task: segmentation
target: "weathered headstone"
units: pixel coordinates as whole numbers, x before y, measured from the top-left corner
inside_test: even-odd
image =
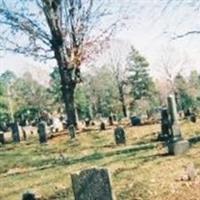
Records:
[[[95,126],[95,122],[93,120],[91,123],[92,126]]]
[[[71,139],[75,138],[76,134],[76,131],[74,125],[69,125],[68,129],[69,133]]]
[[[172,138],[171,125],[171,124],[169,120],[169,117],[167,108],[163,108],[161,111],[161,132],[158,136],[158,140],[163,141],[170,139],[171,136]]]
[[[20,135],[19,126],[17,122],[12,122],[14,123],[11,123],[12,136],[14,144],[15,143],[19,143],[20,141]]]
[[[39,140],[41,144],[44,143],[48,142],[47,141],[47,125],[45,121],[43,120],[41,120],[38,125],[38,128]]]
[[[27,134],[25,129],[23,128],[22,127],[22,132],[24,141],[28,140],[27,139]]]
[[[73,193],[74,191],[75,200],[114,200],[114,196],[112,192],[110,177],[107,169],[99,169],[94,168],[90,169],[84,170],[76,174],[71,174]]]
[[[111,114],[108,119],[109,125],[112,126],[113,126],[113,116]]]
[[[141,125],[141,119],[140,118],[136,116],[132,116],[131,118],[131,122],[132,126],[137,126]]]
[[[171,127],[172,137],[169,141],[168,144],[168,148],[169,154],[178,155],[183,153],[189,149],[189,143],[187,140],[183,140],[182,138],[180,129],[178,121],[178,115],[174,95],[170,95],[168,98],[168,107],[170,115],[170,119]]]
[[[101,122],[100,127],[101,132],[102,130],[106,130],[105,123],[103,122]]]
[[[27,192],[22,195],[22,200],[37,200],[35,194],[30,192]]]
[[[125,144],[126,142],[126,137],[124,129],[121,127],[117,127],[114,131],[115,141],[117,145],[120,144]]]
[[[85,126],[88,127],[90,126],[90,120],[91,119],[87,118],[85,120]]]
[[[1,144],[5,144],[4,132],[0,132],[0,142]]]
[[[197,120],[196,117],[195,113],[191,113],[190,120],[191,122],[196,123]]]

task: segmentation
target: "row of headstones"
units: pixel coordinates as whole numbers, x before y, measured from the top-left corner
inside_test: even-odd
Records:
[[[38,125],[38,129],[39,139],[40,143],[46,143],[47,141],[47,126],[45,121],[41,120]],[[21,141],[20,136],[20,131],[19,124],[16,122],[15,122],[11,124],[12,138],[14,143],[19,143]],[[4,132],[0,132],[0,142],[1,144],[5,144],[5,141]],[[27,136],[26,137],[26,133],[24,129],[22,129],[23,137],[24,140],[26,140]]]
[[[121,126],[117,126],[114,131],[115,143],[118,144],[126,144],[126,134],[124,130]],[[71,139],[74,139],[76,136],[76,131],[74,126],[72,125],[71,124],[68,128],[68,131]],[[104,126],[105,129],[105,124],[102,125],[101,123],[101,126]]]
[[[87,169],[75,174],[71,174],[72,187],[75,199],[76,200],[114,200],[115,198],[114,194],[112,190],[111,181],[110,175],[107,169],[101,168],[102,169],[93,168],[91,169]],[[23,193],[22,200],[37,200],[37,198],[35,194],[30,192]]]

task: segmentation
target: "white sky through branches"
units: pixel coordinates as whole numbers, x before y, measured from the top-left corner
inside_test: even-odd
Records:
[[[173,49],[174,57],[181,59],[185,59],[187,56],[187,62],[185,64],[185,73],[186,73],[193,69],[200,71],[200,44],[199,46],[200,38],[200,34],[192,35],[174,40],[173,38],[189,31],[200,30],[200,22],[199,18],[200,12],[200,5],[192,4],[193,0],[178,1],[174,0],[134,0],[111,0],[113,3],[113,11],[118,10],[119,5],[123,2],[123,9],[127,9],[127,19],[125,19],[126,25],[122,27],[120,31],[117,32],[116,37],[117,39],[124,40],[139,50],[141,54],[145,56],[150,64],[152,74],[157,77],[161,57],[163,57],[167,49]],[[28,66],[30,70],[33,66],[37,66],[39,68],[44,66],[44,70],[49,70],[56,63],[46,64],[42,64],[37,62],[30,58],[26,58],[22,56],[5,53],[1,53],[0,62],[0,74],[7,69],[13,70],[19,74],[26,70]],[[117,18],[121,13],[116,13]],[[13,0],[6,0],[11,2]],[[100,56],[100,59],[104,56]]]

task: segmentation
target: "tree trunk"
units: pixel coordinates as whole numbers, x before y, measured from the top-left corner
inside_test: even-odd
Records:
[[[56,58],[59,69],[59,71],[61,79],[61,87],[65,109],[67,116],[67,126],[73,125],[77,128],[76,114],[74,100],[74,95],[76,84],[76,80],[74,73],[75,68],[70,66],[68,62],[66,60],[65,53],[63,50],[63,48],[58,45],[53,44],[55,45],[53,49],[54,49],[55,57]]]
[[[124,95],[123,86],[120,84],[118,84],[118,87],[120,99],[122,106],[122,110],[124,117],[127,117],[127,112],[126,108]]]

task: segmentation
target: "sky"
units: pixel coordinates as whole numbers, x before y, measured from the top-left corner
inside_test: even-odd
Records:
[[[200,13],[198,9],[199,8],[197,4],[193,4],[194,0],[187,0],[183,1],[175,0],[139,0],[113,0],[115,6],[120,4],[118,3],[123,1],[124,8],[126,7],[127,11],[126,12],[128,17],[125,21],[126,25],[120,28],[115,35],[116,39],[132,45],[143,55],[145,56],[150,64],[151,72],[154,77],[159,77],[163,75],[162,70],[163,63],[166,62],[165,58],[170,58],[170,60],[172,70],[181,67],[176,63],[182,63],[181,68],[184,68],[183,73],[188,74],[192,70],[197,69],[200,73],[200,45],[198,45],[200,41],[200,34],[195,34],[180,38],[176,38],[177,35],[183,34],[189,31],[200,30],[200,22],[199,18]],[[0,54],[0,73],[8,69],[13,71],[20,75],[23,74],[28,68],[28,71],[37,71],[42,68],[44,73],[52,70],[55,65],[55,62],[50,64],[40,63],[30,58],[24,57],[20,55],[15,55],[4,52]],[[104,56],[100,55],[99,58],[100,63]],[[33,73],[36,78],[40,78],[37,73]],[[116,18],[120,13],[116,14]],[[175,72],[176,72],[180,69],[176,69]],[[185,2],[181,4],[180,2]]]

